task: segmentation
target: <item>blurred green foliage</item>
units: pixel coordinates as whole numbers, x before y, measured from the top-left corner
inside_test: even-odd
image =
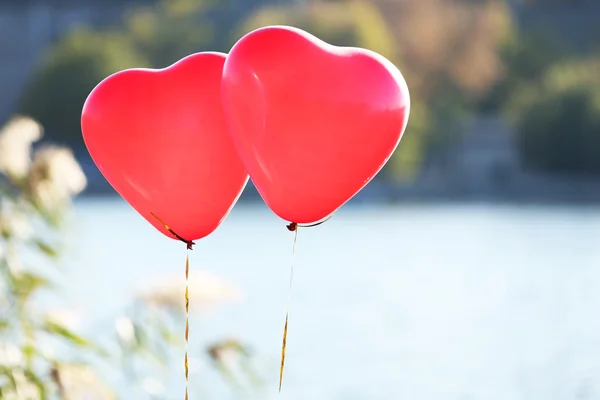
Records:
[[[517,128],[519,148],[522,158],[528,167],[536,170],[563,173],[573,173],[600,176],[600,58],[595,59],[571,60],[553,65],[545,70],[538,79],[516,90],[509,103],[508,110]]]
[[[127,68],[142,67],[163,68],[191,53],[207,49],[213,44],[211,23],[204,13],[210,4],[203,0],[171,0],[161,2],[158,7],[145,6],[134,9],[124,17],[121,28],[105,30],[94,30],[90,28],[79,28],[70,32],[53,45],[43,57],[21,100],[20,111],[37,119],[55,139],[80,148],[83,144],[80,129],[80,117],[82,107],[88,94],[101,80],[114,73]]]
[[[408,127],[400,146],[381,176],[388,179],[401,180],[416,176],[428,154],[450,152],[463,133],[465,120],[477,113],[502,113],[520,102],[515,99],[523,94],[522,87],[538,86],[547,69],[574,57],[579,57],[563,38],[548,29],[526,30],[522,28],[505,0],[457,1],[421,0],[417,2],[402,2],[395,0],[316,0],[308,2],[279,1],[274,5],[257,6],[250,14],[240,15],[230,1],[200,0],[159,0],[157,4],[134,9],[125,16],[121,25],[109,31],[76,30],[61,39],[42,60],[23,99],[22,110],[39,119],[52,134],[77,146],[82,145],[78,119],[84,99],[94,85],[111,73],[132,66],[164,67],[191,53],[207,50],[225,51],[242,35],[257,27],[273,24],[286,24],[303,28],[333,44],[365,47],[382,54],[398,65],[408,83],[411,94],[412,110]],[[523,144],[536,134],[525,131],[535,126],[549,123],[541,121],[517,124]],[[546,163],[529,162],[531,151],[522,151],[526,164],[545,169]],[[576,120],[581,116],[563,108],[564,119]],[[551,97],[563,95],[556,92],[543,93]],[[521,113],[525,114],[530,106],[522,106]],[[543,145],[538,152],[549,152]],[[557,142],[548,136],[548,143]]]
[[[360,46],[377,52],[396,62],[399,57],[398,49],[394,35],[381,11],[374,3],[365,1],[338,1],[336,2],[314,2],[307,6],[297,5],[286,7],[265,7],[250,15],[235,32],[234,37],[241,37],[246,33],[263,26],[281,24],[295,26],[308,31],[327,42],[342,46]],[[429,131],[428,109],[418,98],[412,97],[409,133],[405,134],[393,157],[380,176],[400,180],[405,180],[414,177],[418,170],[423,152],[424,138]]]
[[[495,112],[505,110],[510,97],[522,86],[540,80],[546,68],[565,59],[573,56],[567,44],[550,29],[535,29],[531,31],[521,31],[515,36],[503,42],[500,49],[504,62],[504,71],[501,77],[488,92],[485,97],[480,103],[478,109],[483,112]]]
[[[68,148],[52,146],[40,147],[33,151],[32,144],[42,137],[42,128],[37,122],[25,117],[16,117],[0,128],[0,400],[53,399],[67,400],[131,398],[140,399],[161,399],[174,398],[162,388],[162,382],[172,379],[174,370],[181,370],[185,345],[184,337],[185,317],[183,296],[174,299],[134,297],[132,309],[115,321],[115,327],[102,328],[93,339],[76,332],[65,319],[41,305],[40,297],[59,292],[51,279],[68,233],[67,224],[72,198],[85,188],[86,180],[79,165]],[[191,361],[201,360],[241,397],[260,388],[262,381],[253,363],[254,356],[245,344],[233,339],[227,338],[190,351]],[[109,367],[107,371],[127,380],[119,385],[99,372],[99,366]],[[205,378],[190,382],[190,390],[206,391]],[[160,387],[151,390],[146,386],[149,380]]]
[[[213,25],[206,13],[211,9],[209,3],[205,0],[172,0],[160,2],[156,7],[143,7],[132,10],[124,19],[124,27],[119,32],[124,39],[132,43],[136,53],[140,54],[149,61],[149,65],[155,68],[163,68],[192,53],[204,50],[210,49],[215,42]]]
[[[149,66],[149,62],[137,52],[131,40],[116,32],[98,32],[85,28],[81,28],[72,31],[55,44],[43,57],[21,101],[21,112],[40,121],[52,135],[54,139],[71,144],[81,144],[80,121],[81,110],[90,91],[103,79],[109,75],[125,68]]]
[[[396,181],[408,180],[417,176],[426,154],[431,151],[443,152],[451,150],[451,144],[460,138],[463,122],[476,102],[500,76],[500,44],[511,34],[512,24],[507,10],[503,3],[494,1],[471,4],[456,2],[449,4],[432,0],[409,3],[386,0],[343,0],[339,1],[313,1],[308,4],[265,7],[250,15],[235,33],[235,38],[264,25],[283,24],[300,27],[333,44],[344,46],[358,46],[371,49],[387,57],[399,67],[408,83],[411,94],[411,113],[408,126],[400,145],[381,176]],[[470,37],[480,37],[474,44],[469,43]]]

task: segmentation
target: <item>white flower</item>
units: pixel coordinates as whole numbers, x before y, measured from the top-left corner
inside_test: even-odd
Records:
[[[129,344],[133,343],[135,340],[135,328],[132,322],[129,318],[125,317],[121,317],[116,320],[115,325],[118,334],[122,341]]]
[[[86,178],[80,166],[74,157],[72,152],[68,148],[53,146],[49,146],[39,149],[35,154],[29,178],[30,186],[34,200],[36,200],[43,209],[51,211],[63,206],[70,201],[71,197],[78,194],[84,190],[87,184]]]
[[[0,172],[10,178],[20,179],[27,175],[31,162],[31,145],[42,137],[43,130],[40,124],[30,118],[24,117],[14,117],[0,129]]]
[[[24,358],[22,353],[18,346],[8,343],[4,343],[0,342],[0,355],[1,365],[8,367],[13,367],[18,366],[23,364]]]
[[[241,299],[241,293],[239,289],[215,276],[205,273],[190,273],[189,286],[190,310],[191,313],[203,312],[212,306],[227,301],[236,301]],[[185,283],[181,276],[173,276],[168,278],[163,278],[151,288],[140,293],[139,297],[151,305],[168,308],[177,309],[184,309]]]

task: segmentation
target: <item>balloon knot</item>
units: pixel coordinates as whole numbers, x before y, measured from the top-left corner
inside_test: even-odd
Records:
[[[294,222],[291,223],[286,226],[288,230],[292,232],[296,231],[296,230],[298,226],[298,224]]]
[[[179,240],[185,243],[186,243],[188,251],[189,250],[193,250],[193,246],[196,243],[190,240],[187,240],[182,237],[176,233],[170,228],[168,228],[168,231],[172,234]]]

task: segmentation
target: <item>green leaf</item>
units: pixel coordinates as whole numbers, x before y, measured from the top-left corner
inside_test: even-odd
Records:
[[[110,358],[111,354],[107,350],[96,344],[73,332],[64,326],[54,321],[46,320],[45,324],[43,328],[46,332],[56,335],[65,340],[73,345],[80,347],[84,347],[90,349],[97,355],[104,358]]]
[[[40,240],[34,240],[34,243],[37,248],[43,253],[53,259],[58,258],[58,251],[50,245]]]
[[[37,387],[40,396],[39,399],[42,400],[48,400],[48,391],[44,382],[41,378],[36,375],[34,371],[30,370],[25,370],[24,373],[28,380]]]
[[[8,184],[0,178],[0,196],[8,198],[13,199],[15,198],[14,193],[14,192]]]
[[[5,319],[0,319],[0,331],[3,331],[9,328],[10,327],[10,323],[9,320]]]
[[[146,346],[148,340],[146,332],[143,329],[141,325],[135,322],[132,322],[134,329],[134,339],[133,346],[137,349],[142,348]]]
[[[32,365],[34,356],[36,355],[37,351],[37,350],[31,343],[23,346],[22,350],[23,354],[24,355],[28,365]]]
[[[245,358],[241,362],[241,367],[243,371],[248,378],[252,387],[255,388],[262,388],[267,384],[257,371],[250,361],[250,360]]]
[[[239,389],[243,386],[241,384],[233,372],[226,364],[221,361],[214,361],[214,365],[216,366],[217,370],[224,379],[228,383],[235,388]]]
[[[48,332],[56,335],[61,337],[71,343],[77,346],[84,347],[93,347],[89,341],[78,335],[74,333],[67,328],[62,325],[52,321],[47,320],[45,324],[44,330]]]
[[[170,344],[178,347],[182,347],[185,342],[181,337],[182,336],[179,332],[176,334],[168,329],[168,327],[164,324],[158,323],[160,324],[156,324],[163,340]]]
[[[17,383],[14,376],[14,368],[4,367],[5,366],[0,366],[0,376],[4,376],[8,379],[8,384],[3,388],[8,389],[6,388],[16,389],[17,385]]]
[[[60,212],[56,211],[45,210],[35,199],[29,197],[30,204],[32,207],[33,211],[37,213],[45,222],[53,228],[57,229],[60,228],[63,216]]]
[[[19,273],[12,275],[12,279],[13,289],[15,293],[19,298],[23,302],[29,299],[33,293],[37,290],[41,288],[47,288],[51,286],[51,283],[45,278],[39,275],[29,272],[19,272]]]

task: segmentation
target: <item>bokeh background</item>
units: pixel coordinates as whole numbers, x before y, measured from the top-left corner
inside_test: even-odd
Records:
[[[537,400],[600,399],[600,85],[600,2],[591,0],[0,0],[0,225],[0,399],[181,399],[184,395],[182,331],[184,247],[155,231],[116,195],[97,170],[83,145],[79,123],[82,105],[91,89],[109,74],[130,67],[166,67],[188,54],[206,50],[228,51],[241,35],[263,25],[286,24],[303,28],[333,44],[362,46],[382,53],[400,68],[411,90],[412,108],[408,128],[395,154],[380,175],[326,224],[299,232],[283,399]],[[263,203],[250,183],[236,208],[218,231],[200,243],[192,254],[191,399],[276,399],[280,349],[293,237]]]

